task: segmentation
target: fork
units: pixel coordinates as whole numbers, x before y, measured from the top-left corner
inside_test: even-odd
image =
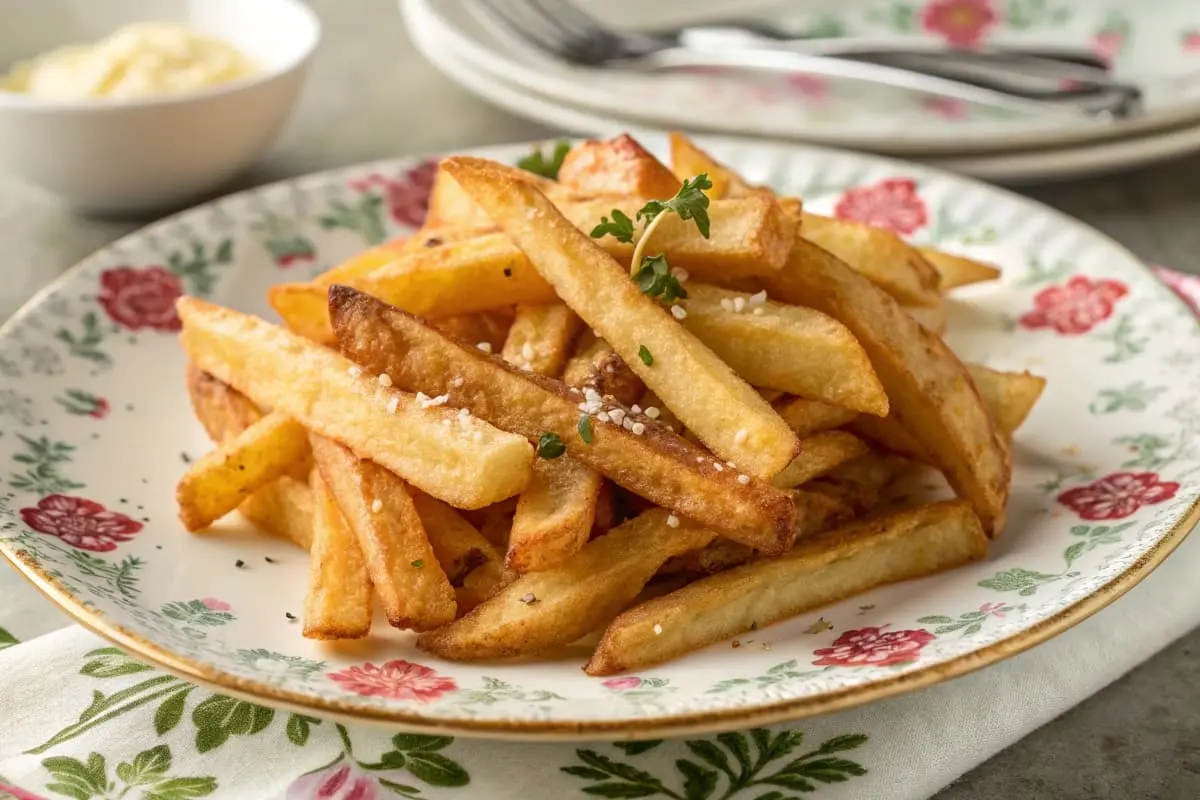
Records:
[[[1074,63],[1008,51],[952,52],[960,64],[936,63],[935,57],[951,51],[916,50],[901,52],[884,48],[848,48],[838,56],[831,50],[806,52],[806,40],[783,41],[749,29],[694,28],[658,35],[613,30],[568,0],[470,0],[470,7],[521,46],[531,46],[558,59],[578,66],[658,72],[688,67],[724,67],[776,72],[801,72],[862,80],[1025,112],[1076,119],[1082,116],[1109,120],[1138,114],[1142,93],[1135,87],[1110,81],[1104,71]],[[1055,88],[1039,90],[1019,87],[996,77],[1005,70],[1020,76],[1055,80]],[[1058,88],[1057,81],[1072,80],[1073,88]],[[810,42],[829,43],[836,40],[823,39]]]

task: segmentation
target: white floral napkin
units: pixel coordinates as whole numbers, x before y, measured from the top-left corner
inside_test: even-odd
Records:
[[[9,570],[0,570],[0,798],[37,798],[186,800],[193,798],[372,800],[389,797],[506,800],[537,798],[666,798],[670,800],[786,800],[803,796],[827,800],[923,798],[1092,694],[1200,623],[1200,594],[1194,591],[1194,576],[1200,573],[1200,540],[1192,536],[1155,572],[1120,601],[1043,646],[977,673],[905,696],[788,725],[663,742],[567,744],[517,744],[402,733],[368,726],[349,726],[258,706],[218,695],[137,662],[66,619]],[[1200,279],[1161,270],[1159,275],[1200,313]],[[611,688],[635,691],[637,678],[620,678]],[[287,663],[263,663],[264,667],[293,668]]]

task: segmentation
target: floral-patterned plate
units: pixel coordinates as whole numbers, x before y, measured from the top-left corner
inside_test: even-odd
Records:
[[[806,37],[856,36],[877,40],[922,38],[958,47],[1053,44],[1087,47],[1111,62],[1115,75],[1144,89],[1145,114],[1116,124],[1069,122],[866,83],[805,74],[753,78],[710,70],[655,75],[571,67],[546,58],[532,48],[499,35],[469,11],[468,0],[400,0],[409,25],[423,30],[416,43],[426,52],[435,49],[479,74],[559,105],[625,121],[628,126],[666,127],[817,142],[897,154],[979,153],[1092,142],[1194,124],[1200,119],[1200,5],[1182,0],[952,0],[814,0],[792,5],[750,0],[738,4],[737,15],[767,14],[778,25]],[[730,4],[713,0],[663,0],[652,4],[631,0],[576,0],[611,24],[636,28],[677,26],[730,17]]]
[[[174,484],[191,460],[211,447],[188,407],[172,300],[185,291],[270,317],[264,291],[273,283],[304,278],[421,223],[432,172],[429,160],[398,160],[323,173],[232,196],[157,223],[98,252],[37,297],[0,331],[0,552],[71,616],[145,660],[237,696],[318,714],[501,737],[642,736],[747,725],[843,707],[946,679],[1020,651],[1081,620],[1137,582],[1178,543],[1196,517],[1200,472],[1200,330],[1189,310],[1136,259],[1094,230],[1012,194],[924,168],[842,152],[717,139],[706,144],[752,179],[807,198],[811,208],[884,225],[913,238],[1003,264],[1003,281],[962,290],[951,304],[951,343],[963,356],[1001,368],[1033,370],[1049,378],[1049,389],[1014,443],[1015,474],[1007,531],[982,563],[914,582],[886,587],[637,675],[594,680],[580,671],[586,652],[529,663],[455,664],[416,650],[411,636],[379,625],[370,640],[335,649],[305,640],[297,623],[306,584],[306,556],[232,518],[211,534],[188,535],[176,519]],[[513,163],[528,145],[480,149],[488,157]]]

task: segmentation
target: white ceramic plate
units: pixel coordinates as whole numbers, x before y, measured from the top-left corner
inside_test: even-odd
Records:
[[[242,697],[334,716],[500,737],[641,736],[739,726],[842,707],[945,679],[1022,650],[1083,618],[1130,587],[1179,542],[1193,518],[1200,481],[1200,330],[1186,308],[1125,250],[1075,221],[1005,192],[923,168],[836,151],[713,140],[713,151],[755,180],[804,197],[814,210],[853,212],[916,238],[1003,264],[1004,280],[963,292],[951,305],[951,344],[965,357],[1001,368],[1033,370],[1049,378],[1049,389],[1014,443],[1015,472],[1008,531],[981,563],[915,582],[883,588],[759,632],[733,649],[729,642],[640,674],[600,680],[580,672],[586,651],[559,660],[513,664],[454,664],[417,651],[410,636],[377,624],[373,639],[334,650],[306,640],[287,615],[301,612],[307,558],[285,544],[257,535],[236,518],[211,535],[188,535],[175,519],[174,484],[188,462],[211,447],[189,410],[172,301],[183,291],[266,315],[265,289],[276,282],[300,280],[421,221],[433,162],[391,161],[324,173],[226,198],[161,222],[98,252],[33,301],[0,330],[0,369],[8,379],[0,395],[0,551],[72,616],[151,663]],[[476,152],[509,163],[530,148],[514,144]]]
[[[1146,115],[1120,124],[1063,123],[849,81],[829,81],[815,76],[747,81],[714,74],[647,76],[573,68],[546,59],[529,47],[514,47],[494,34],[468,11],[464,0],[402,0],[407,17],[427,20],[426,29],[456,58],[470,64],[473,69],[553,101],[639,125],[802,140],[906,155],[1009,150],[1128,137],[1200,119],[1200,7],[1184,0],[1150,0],[1137,4],[1083,0],[820,0],[777,11],[776,17],[797,30],[808,34],[941,39],[961,44],[1066,44],[1090,47],[1113,61],[1117,75],[1144,88]],[[654,4],[582,0],[582,6],[617,24],[628,26],[681,24],[729,12],[729,5],[710,0],[675,0]],[[757,2],[738,12],[746,14],[765,5]]]

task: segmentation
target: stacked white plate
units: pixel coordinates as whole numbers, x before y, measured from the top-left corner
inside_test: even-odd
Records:
[[[651,75],[571,67],[498,35],[469,11],[467,0],[399,0],[413,39],[423,54],[449,77],[489,102],[573,133],[604,135],[620,131],[668,128],[828,144],[902,156],[984,178],[1011,182],[1071,177],[1129,168],[1200,151],[1200,3],[1195,0],[891,0],[807,0],[802,4],[742,0],[735,5],[719,0],[576,0],[579,6],[618,27],[645,28],[678,26],[730,15],[764,15],[802,35],[940,39],[962,47],[975,44],[1087,46],[1112,62],[1116,76],[1143,88],[1146,111],[1134,119],[1115,122],[1039,118],[934,96],[811,75],[783,77],[704,72]]]

